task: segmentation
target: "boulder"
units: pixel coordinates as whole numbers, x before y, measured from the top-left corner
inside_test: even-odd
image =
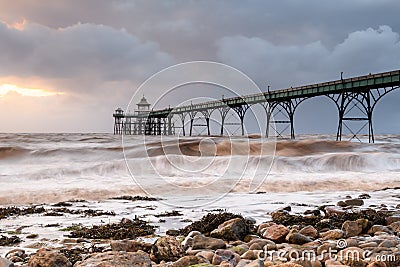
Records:
[[[14,267],[14,263],[7,259],[3,258],[0,257],[0,267]]]
[[[194,237],[192,241],[192,248],[195,249],[208,249],[213,250],[226,248],[226,244],[223,240],[215,238],[209,237],[207,237],[203,235],[198,235]]]
[[[390,216],[386,218],[386,222],[388,226],[389,225],[395,222],[400,222],[400,215],[398,214],[396,215]]]
[[[348,205],[346,206],[360,206],[364,205],[364,201],[361,199],[347,199],[343,202],[346,204]]]
[[[184,256],[175,262],[170,266],[175,267],[185,267],[198,264],[210,263],[208,260],[203,257],[199,256]]]
[[[292,244],[301,245],[307,243],[312,242],[312,239],[295,231],[296,230],[291,230],[285,238],[288,243]]]
[[[195,255],[201,257],[202,257],[209,261],[210,262],[212,262],[212,260],[214,256],[214,252],[212,251],[203,251],[199,252]]]
[[[253,244],[257,244],[261,249],[265,249],[270,251],[271,250],[275,250],[277,249],[277,245],[272,241],[267,239],[256,238],[258,239],[253,239],[252,241],[248,242],[249,250],[252,245],[253,247]]]
[[[400,221],[396,221],[398,222],[394,222],[389,225],[389,228],[393,231],[397,233],[400,233]]]
[[[349,247],[339,251],[338,255],[338,259],[345,265],[351,266],[354,267],[363,267],[367,264],[364,261],[364,250],[360,248],[356,247]]]
[[[301,265],[296,263],[290,262],[286,263],[285,263],[274,265],[276,267],[304,267]]]
[[[289,232],[289,230],[286,226],[278,224],[273,224],[272,226],[266,227],[263,233],[263,237],[277,243],[280,243],[284,241],[286,236]]]
[[[314,239],[315,238],[317,238],[319,234],[318,232],[313,226],[309,225],[307,226],[302,228],[299,232],[299,234],[301,234]]]
[[[29,260],[28,265],[30,267],[68,267],[72,266],[71,262],[62,254],[58,252],[50,250],[51,249],[42,248],[37,251]]]
[[[151,261],[148,254],[144,252],[124,252],[110,251],[108,252],[93,254],[87,259],[74,265],[74,267],[133,267],[131,266],[140,267],[152,267]]]
[[[246,235],[250,232],[250,227],[246,220],[241,218],[235,218],[225,222],[218,226],[218,228],[214,230],[210,233],[210,236],[213,237],[222,239],[230,241],[231,240],[243,240]]]
[[[334,240],[343,238],[344,234],[344,232],[338,229],[333,229],[335,230],[331,230],[321,233],[320,232],[321,240],[325,241],[326,240]]]
[[[157,239],[157,240],[152,247],[151,252],[151,259],[157,263],[161,261],[176,261],[183,256],[184,256],[185,252],[179,241],[174,237],[170,236],[165,236]]]
[[[150,253],[152,246],[152,244],[138,241],[134,240],[125,240],[123,241],[112,241],[111,244],[111,248],[114,252],[115,251],[136,252],[140,250],[144,251],[145,252]]]
[[[241,259],[239,255],[229,250],[218,249],[215,253],[212,260],[212,264],[216,265],[220,265],[222,262],[226,262],[227,263],[231,266],[236,266],[239,262]]]
[[[345,237],[349,238],[350,237],[358,236],[362,231],[362,225],[361,225],[355,221],[345,221],[342,225],[342,230],[344,233]]]
[[[373,235],[378,232],[384,232],[392,235],[393,233],[393,232],[389,227],[381,225],[373,225],[368,232],[369,234]]]

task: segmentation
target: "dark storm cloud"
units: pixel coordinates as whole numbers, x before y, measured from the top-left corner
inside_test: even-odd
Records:
[[[381,26],[377,29],[369,28],[365,30],[357,31],[349,34],[347,38],[332,48],[326,47],[319,41],[301,45],[275,45],[271,41],[255,37],[250,38],[242,36],[225,37],[218,41],[218,58],[227,63],[240,68],[246,72],[260,84],[264,85],[269,84],[276,88],[286,87],[299,85],[332,79],[338,79],[341,70],[347,77],[395,69],[399,68],[400,56],[400,35],[387,26]]]
[[[0,76],[36,76],[56,85],[64,91],[85,92],[99,92],[90,101],[92,108],[101,103],[104,116],[117,105],[123,106],[136,87],[150,75],[164,67],[174,63],[195,60],[212,60],[230,64],[244,72],[264,88],[269,84],[276,88],[335,79],[344,71],[345,77],[400,68],[400,53],[399,42],[400,22],[398,18],[399,0],[339,0],[335,1],[319,0],[300,1],[296,0],[269,1],[257,0],[248,1],[178,0],[69,0],[47,1],[25,0],[0,0],[0,20],[11,24],[24,18],[29,22],[23,32],[12,29],[0,23]],[[110,120],[96,121],[93,125],[94,130],[106,131],[110,126]],[[297,121],[306,121],[313,109],[304,109]],[[312,101],[313,107],[320,108],[323,102]],[[83,104],[87,104],[87,100],[77,100]],[[382,129],[392,129],[388,124]]]
[[[332,1],[322,0],[299,1],[295,0],[269,1],[258,0],[248,1],[215,1],[207,0],[203,1],[169,0],[164,1],[148,0],[87,0],[83,1],[75,0],[42,1],[26,0],[18,0],[12,1],[0,0],[0,19],[15,20],[24,17],[30,21],[56,28],[70,26],[79,22],[84,23],[104,24],[117,28],[126,28],[128,32],[144,40],[152,40],[160,44],[163,50],[176,55],[179,60],[208,59],[215,59],[215,40],[219,39],[224,36],[242,35],[248,37],[257,37],[269,40],[275,44],[304,44],[319,41],[331,47],[342,41],[349,33],[359,30],[363,30],[369,27],[376,28],[382,25],[389,25],[396,32],[400,32],[400,22],[397,17],[400,9],[400,2],[396,0],[384,0],[380,1],[360,0],[349,1],[345,0]]]
[[[108,26],[88,24],[78,24],[64,28],[54,29],[36,24],[28,23],[22,31],[7,27],[5,23],[0,23],[0,50],[6,52],[0,54],[1,65],[0,70],[0,75],[7,76],[15,75],[24,76],[38,76],[44,78],[57,79],[90,80],[94,83],[101,81],[140,80],[158,70],[173,63],[172,57],[166,53],[161,51],[157,42],[143,41],[123,30],[117,30]]]

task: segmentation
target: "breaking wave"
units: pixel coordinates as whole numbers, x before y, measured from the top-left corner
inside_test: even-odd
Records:
[[[105,134],[0,134],[0,203],[26,203],[52,200],[56,201],[74,198],[99,199],[130,192],[141,193],[140,187],[134,183],[128,169],[135,174],[146,178],[158,185],[154,175],[170,178],[181,185],[186,186],[216,178],[221,177],[225,183],[232,183],[238,177],[243,177],[232,189],[236,192],[247,192],[248,185],[255,176],[269,176],[258,190],[276,192],[331,190],[370,190],[394,186],[400,182],[400,139],[396,136],[384,136],[375,144],[331,141],[322,136],[307,136],[307,139],[292,141],[265,142],[258,137],[242,138],[205,137],[189,138],[164,137],[162,141],[157,137],[142,137],[134,136],[124,137],[124,147],[121,142],[121,137]],[[175,166],[201,170],[196,172],[185,172]],[[124,154],[128,163],[128,168],[125,161]]]

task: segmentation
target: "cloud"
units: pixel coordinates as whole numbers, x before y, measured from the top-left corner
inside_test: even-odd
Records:
[[[51,1],[17,0],[12,1],[0,0],[0,21],[5,21],[10,25],[27,20],[26,24],[18,30],[0,22],[0,84],[9,83],[25,88],[38,88],[56,92],[66,92],[56,106],[47,104],[53,97],[29,104],[32,109],[43,110],[43,116],[38,114],[37,121],[56,113],[49,107],[62,110],[63,118],[46,125],[46,130],[56,129],[63,130],[69,126],[72,132],[87,128],[96,131],[109,131],[111,124],[110,115],[116,106],[124,107],[139,84],[159,70],[174,63],[196,60],[206,60],[221,61],[234,66],[245,72],[263,88],[270,84],[273,89],[335,79],[344,71],[345,77],[399,68],[399,43],[400,21],[398,17],[400,1],[392,0],[373,1],[359,0],[322,1],[318,0],[300,1],[293,0],[271,1],[256,0],[249,2],[238,0],[223,1],[141,0],[65,0]],[[2,101],[29,101],[25,98],[3,97]],[[313,114],[312,109],[305,111],[305,117]],[[1,111],[6,114],[7,110],[3,104]],[[10,125],[5,117],[3,125]],[[148,94],[149,100],[157,98]],[[318,101],[311,104],[318,108]],[[27,115],[20,113],[21,119]],[[90,116],[90,120],[81,121]]]
[[[0,50],[4,52],[0,54],[0,76],[13,75],[17,72],[19,76],[38,76],[46,79],[73,80],[77,83],[89,81],[93,87],[97,82],[126,80],[135,81],[141,81],[154,72],[171,64],[174,60],[172,56],[162,51],[157,43],[149,41],[143,41],[122,29],[118,30],[108,26],[89,24],[78,24],[64,28],[54,29],[29,22],[22,31],[9,27],[4,23],[0,23]]]
[[[294,86],[321,81],[328,79],[337,79],[340,72],[343,71],[347,77],[351,76],[396,69],[399,68],[400,56],[400,36],[388,26],[381,26],[377,29],[367,29],[350,33],[346,39],[331,49],[325,46],[320,42],[314,42],[303,45],[275,45],[271,41],[257,37],[229,36],[221,38],[217,43],[217,56],[223,62],[239,68],[257,81],[259,85],[264,87],[269,83],[276,89],[283,87]]]

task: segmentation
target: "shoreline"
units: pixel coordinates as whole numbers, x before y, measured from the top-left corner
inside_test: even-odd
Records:
[[[324,231],[312,224],[304,225],[298,222],[311,222],[307,217],[314,216],[318,209],[321,213],[316,220],[323,221],[329,212],[335,212],[341,216],[350,212],[368,210],[383,213],[388,217],[393,215],[400,216],[400,188],[371,192],[331,192],[331,196],[320,192],[311,192],[255,194],[231,194],[224,200],[203,208],[191,209],[176,208],[174,209],[153,199],[133,196],[101,201],[69,201],[52,204],[29,206],[20,205],[12,212],[7,213],[3,204],[1,220],[2,224],[1,233],[3,243],[10,242],[10,246],[0,245],[0,257],[6,257],[16,262],[16,266],[28,266],[29,258],[35,258],[39,254],[58,253],[75,263],[74,257],[82,260],[90,255],[96,256],[92,253],[119,253],[120,248],[139,243],[146,247],[155,247],[159,239],[169,244],[174,239],[181,241],[192,238],[194,234],[186,233],[182,236],[175,237],[178,230],[192,224],[210,212],[215,214],[233,213],[251,220],[253,229],[246,234],[255,236],[247,238],[260,238],[265,242],[273,241],[279,249],[298,248],[299,244],[292,246],[293,239],[275,240],[271,237],[265,238],[264,228],[272,227],[271,221],[286,228],[285,232],[295,234],[312,225],[317,231],[317,236],[311,237],[308,243],[313,242],[316,249],[326,241],[333,242],[345,238],[343,225],[333,224],[332,235],[338,238],[322,240]],[[143,219],[144,225],[154,226],[154,233],[136,238],[128,237],[130,241],[120,241],[126,239],[119,231],[122,221],[134,221]],[[105,239],[89,238],[82,236],[70,237],[72,231],[82,227],[86,232],[93,226],[113,225],[117,227],[115,233],[121,235]],[[391,239],[393,247],[385,247],[396,254],[400,248],[399,230],[390,229],[388,225],[383,225],[381,230],[391,231],[391,234],[382,234],[382,239]],[[226,236],[221,236],[226,248],[222,250],[214,249],[214,256],[227,250],[232,251],[229,247],[233,242],[235,247],[241,245],[251,251],[249,244],[243,237],[233,240],[226,240]],[[374,233],[368,238],[368,233],[374,225],[368,225],[369,229],[362,229],[352,240],[358,238],[362,244],[369,240],[374,240],[380,236]],[[354,199],[362,198],[362,206],[339,207],[345,202],[347,193],[351,193]],[[243,257],[236,252],[236,260],[240,259],[236,264],[228,263],[232,266],[244,266],[244,262],[251,265],[256,263],[244,261],[253,252],[249,252]],[[133,255],[146,261],[147,257],[153,261],[153,266],[160,263],[148,248],[148,256],[141,254]],[[195,255],[182,247],[181,257],[170,261],[172,266],[182,258]],[[348,217],[349,221],[357,221],[367,215],[360,214]],[[240,205],[227,207],[227,203],[232,203],[232,198]],[[112,245],[112,239],[120,240],[118,245]],[[275,234],[283,229],[270,230]],[[324,266],[304,264],[300,266]],[[202,233],[208,238],[209,233]],[[240,228],[247,227],[242,224]],[[354,229],[354,223],[350,223]],[[220,225],[214,225],[215,229]],[[114,246],[120,246],[117,250]],[[132,249],[128,249],[130,255]],[[213,259],[207,261],[213,263]]]

